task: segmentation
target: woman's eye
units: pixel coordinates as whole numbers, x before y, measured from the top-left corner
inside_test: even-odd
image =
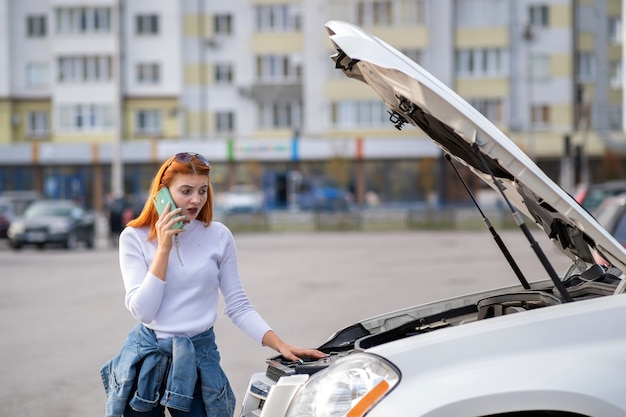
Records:
[[[198,192],[200,193],[198,194],[203,195],[207,193],[207,190],[203,189]]]

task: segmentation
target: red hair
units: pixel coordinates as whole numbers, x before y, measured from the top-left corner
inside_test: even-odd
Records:
[[[187,162],[179,162],[174,155],[162,164],[152,181],[148,196],[143,208],[138,217],[128,222],[126,226],[133,227],[142,227],[149,226],[150,230],[148,240],[153,240],[156,236],[156,229],[155,224],[159,217],[158,213],[153,202],[153,199],[161,188],[168,187],[173,183],[175,176],[179,174],[205,176],[209,179],[207,193],[207,201],[198,214],[197,219],[205,223],[205,227],[211,224],[213,217],[213,192],[210,180],[210,166],[200,162],[194,162],[195,155]]]

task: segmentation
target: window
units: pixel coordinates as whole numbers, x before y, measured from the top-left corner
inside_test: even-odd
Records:
[[[152,14],[148,15],[136,15],[136,34],[141,35],[155,35],[159,33],[159,20],[157,14]]]
[[[104,7],[61,7],[56,9],[56,25],[58,33],[95,33],[102,32],[107,33],[111,31],[111,9]]]
[[[157,63],[142,63],[137,65],[137,82],[140,84],[158,84],[160,80],[160,65]]]
[[[49,136],[50,128],[49,113],[45,111],[32,111],[27,113],[27,124],[26,129],[27,137],[32,138],[38,138],[45,137]]]
[[[296,54],[290,55],[263,55],[257,56],[257,77],[259,80],[270,81],[299,81],[301,77],[302,72],[300,56]]]
[[[302,124],[302,118],[301,103],[296,101],[278,101],[260,104],[260,126],[263,128],[287,128],[294,129],[299,128]]]
[[[297,31],[301,29],[301,13],[299,5],[293,4],[276,4],[274,5],[258,5],[255,7],[256,25],[256,30],[259,32],[270,32],[293,31]]]
[[[379,1],[361,1],[357,3],[357,25],[362,26],[393,26],[392,0],[381,0]]]
[[[592,52],[582,52],[577,55],[576,69],[577,75],[580,80],[592,80],[595,75],[595,68],[596,66],[594,57]]]
[[[110,81],[112,78],[112,58],[108,56],[63,56],[58,58],[58,80],[60,83],[83,82],[97,82]]]
[[[113,127],[112,110],[112,106],[107,104],[65,104],[58,107],[58,121],[57,125],[59,131],[72,132],[109,130]]]
[[[215,83],[222,85],[228,85],[232,84],[234,79],[233,71],[233,65],[229,63],[218,63],[215,67]]]
[[[46,37],[46,15],[33,15],[27,17],[27,37]]]
[[[509,12],[510,2],[499,0],[457,0],[457,6],[455,9],[455,16],[459,27],[469,27],[500,26],[507,25],[509,21]]]
[[[544,80],[550,77],[550,59],[548,55],[544,54],[532,54],[529,58],[529,68],[528,70],[529,78],[533,80]]]
[[[544,128],[550,126],[550,107],[546,105],[532,105],[531,108],[531,123],[534,128]]]
[[[161,111],[152,109],[148,110],[144,109],[145,110],[138,110],[136,113],[136,133],[140,135],[147,135],[145,134],[153,135],[162,133],[162,115]]]
[[[622,39],[621,18],[617,17],[610,17],[608,21],[608,30],[609,32],[608,37],[610,42],[614,44],[622,44]]]
[[[610,84],[611,88],[615,89],[619,89],[623,88],[623,68],[621,59],[616,61],[609,61],[610,80]]]
[[[229,35],[233,33],[233,19],[232,15],[228,14],[222,15],[214,15],[214,33],[217,35]]]
[[[389,122],[389,116],[387,107],[382,101],[347,101],[332,102],[331,107],[331,125],[337,128],[374,127],[387,126]]]
[[[352,0],[350,1],[330,1],[326,3],[330,14],[334,19],[354,22],[360,26],[406,27],[413,27],[424,24],[425,20],[425,0]],[[499,9],[503,9],[502,3],[508,3],[501,0],[491,0],[491,2],[500,3]]]
[[[47,87],[49,83],[49,68],[47,63],[28,63],[26,69],[26,83],[27,87],[36,89],[37,88]]]
[[[547,5],[534,5],[528,7],[528,21],[532,26],[545,28],[549,26],[549,9]]]
[[[481,77],[506,76],[507,72],[508,54],[506,50],[495,48],[479,48],[475,49],[465,49],[457,51],[455,63],[457,76],[462,77]]]
[[[498,98],[488,98],[484,99],[476,98],[468,99],[468,102],[482,114],[491,121],[497,124],[504,122],[503,105],[502,100]]]
[[[233,112],[216,112],[216,131],[219,133],[232,133],[235,128],[235,124],[234,120],[235,116]]]
[[[111,29],[110,22],[111,16],[111,12],[109,8],[95,8],[94,11],[94,19],[93,23],[94,31],[99,32],[109,32]]]

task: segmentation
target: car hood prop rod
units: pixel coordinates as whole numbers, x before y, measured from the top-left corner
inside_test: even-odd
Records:
[[[529,242],[531,247],[535,253],[544,268],[553,282],[556,288],[563,298],[565,302],[570,302],[574,301],[561,280],[555,270],[538,243],[526,225],[520,212],[514,207],[506,196],[503,189],[501,182],[497,180],[479,148],[475,139],[472,144],[472,148],[480,160],[485,170],[490,176],[495,185],[511,211],[516,224],[518,225]]]
[[[520,282],[525,289],[530,290],[531,287],[527,280],[515,261],[507,247],[499,235],[486,215],[485,215],[468,185],[461,175],[457,168],[453,163],[449,154],[446,152],[445,157],[453,168],[456,175],[463,185],[481,216],[483,220],[495,241]]]

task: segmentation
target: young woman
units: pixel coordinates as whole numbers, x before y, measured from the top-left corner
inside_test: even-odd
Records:
[[[295,361],[305,357],[320,358],[325,354],[316,350],[297,347],[283,341],[259,315],[249,301],[240,279],[233,235],[225,225],[213,221],[213,199],[210,181],[210,162],[201,155],[193,153],[179,153],[165,161],[153,179],[148,199],[140,215],[129,223],[120,235],[119,244],[120,265],[126,293],[125,305],[139,322],[131,331],[119,354],[102,367],[101,373],[107,394],[106,416],[164,416],[166,407],[172,417],[184,416],[229,417],[234,414],[235,398],[228,381],[219,363],[220,357],[214,340],[213,327],[217,317],[218,291],[222,292],[225,313],[239,328],[259,343],[274,349],[287,359]],[[162,195],[168,189],[175,207]],[[157,206],[163,207],[162,215],[158,213]]]

